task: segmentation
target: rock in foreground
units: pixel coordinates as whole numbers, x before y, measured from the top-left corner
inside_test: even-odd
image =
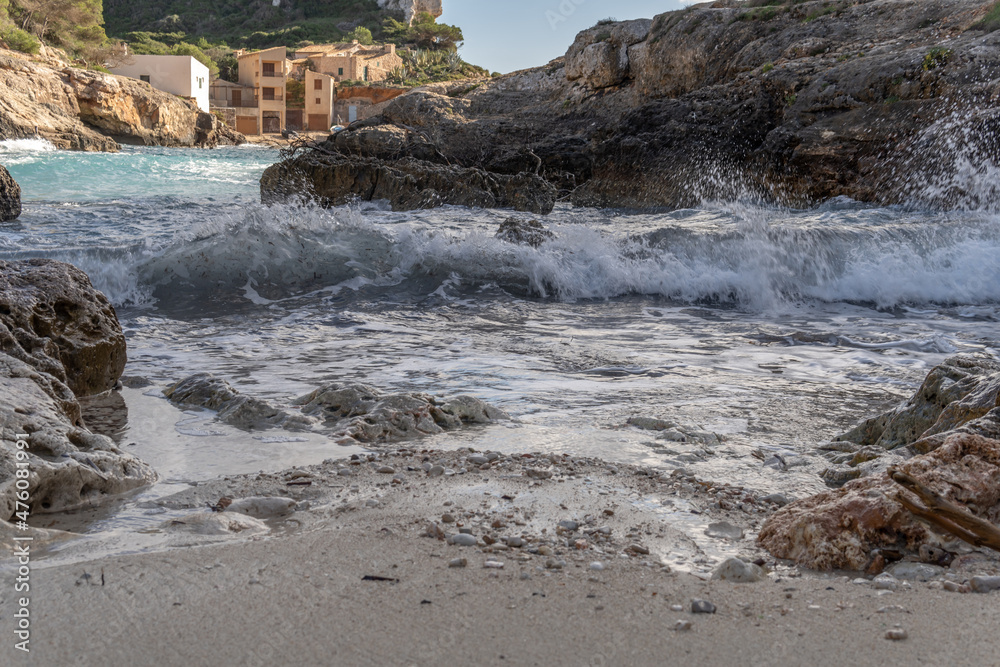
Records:
[[[16,510],[17,471],[28,470],[28,502],[32,514],[59,511],[97,503],[109,495],[117,495],[155,481],[153,470],[140,460],[119,450],[110,438],[88,431],[84,423],[77,397],[101,393],[114,387],[125,363],[125,341],[113,309],[104,296],[92,288],[86,274],[70,265],[47,260],[32,260],[20,262],[0,262],[0,392],[0,521],[8,521]],[[23,446],[18,447],[19,435],[26,435]]]
[[[0,166],[0,222],[5,222],[13,220],[20,216],[21,212],[21,192],[20,187],[7,170],[2,166]]]
[[[893,498],[900,489],[885,473],[879,476],[853,481],[841,488],[795,502],[781,509],[768,519],[760,533],[759,544],[776,557],[790,559],[806,567],[821,570],[839,569],[862,570],[868,566],[873,549],[888,548],[916,551],[924,544],[935,546],[938,540],[929,529]],[[951,502],[964,506],[978,516],[994,523],[1000,523],[1000,441],[969,434],[957,434],[948,438],[943,446],[929,454],[915,457],[897,468]]]

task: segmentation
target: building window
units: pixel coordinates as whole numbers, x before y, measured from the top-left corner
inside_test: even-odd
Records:
[[[322,79],[316,78],[318,79],[314,79],[314,90],[322,90],[323,88],[323,83]]]
[[[267,100],[275,100],[275,88],[262,88],[262,99]]]
[[[342,68],[338,68],[338,76],[343,76],[344,74],[344,69]]]
[[[200,77],[198,77],[198,88],[201,89],[203,88],[204,80],[204,78]]]
[[[321,99],[319,98],[315,98],[315,103],[316,105],[320,105],[321,103]]]
[[[270,63],[266,62],[262,64],[263,70],[263,77],[275,77],[275,63]]]
[[[150,83],[150,75],[140,75],[140,80],[147,83]]]
[[[369,79],[369,68],[366,66],[364,69],[364,81],[368,81]]]

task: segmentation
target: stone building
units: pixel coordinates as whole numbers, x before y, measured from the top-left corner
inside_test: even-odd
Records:
[[[403,60],[396,52],[396,46],[392,44],[365,46],[356,41],[348,43],[326,44],[305,47],[296,51],[293,66],[297,68],[305,68],[306,62],[311,61],[313,70],[333,77],[338,83],[348,80],[368,82],[377,82],[385,80],[398,68],[403,68]]]

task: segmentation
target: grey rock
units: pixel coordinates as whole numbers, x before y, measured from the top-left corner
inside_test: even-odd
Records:
[[[729,581],[733,583],[752,583],[761,581],[766,578],[766,574],[762,568],[755,564],[746,562],[738,558],[733,557],[727,559],[716,568],[712,575],[713,580]]]
[[[674,630],[683,632],[691,630],[692,626],[692,622],[685,620],[677,620],[673,627]]]
[[[540,247],[544,242],[554,239],[555,235],[536,220],[524,220],[511,217],[502,223],[495,236],[498,239],[509,243],[534,247]]]
[[[525,542],[521,537],[514,536],[506,539],[507,546],[514,548],[519,548],[524,546]]]
[[[461,546],[476,546],[477,540],[473,535],[462,533],[457,533],[459,534],[452,535],[447,538],[447,543]]]
[[[589,564],[589,569],[595,571],[602,571],[605,569],[605,565],[601,561],[596,561]]]
[[[761,501],[773,504],[782,507],[790,503],[791,501],[785,494],[779,493],[774,493],[760,498]]]
[[[565,521],[560,521],[557,525],[558,528],[566,531],[573,532],[577,531],[579,527],[578,522],[570,520],[563,520]]]
[[[908,634],[905,629],[899,628],[894,628],[886,631],[885,636],[886,640],[897,641],[902,641],[908,639]]]
[[[467,566],[468,562],[466,558],[462,557],[463,558],[458,558],[450,560],[449,565],[450,568],[464,568]]]
[[[691,603],[691,612],[695,614],[715,614],[717,609],[715,605],[709,601],[701,599],[693,599]]]
[[[435,465],[426,471],[429,477],[438,477],[443,475],[445,471],[444,467],[440,465]]]
[[[744,535],[744,530],[740,527],[724,521],[709,524],[704,533],[710,537],[735,541],[743,539]]]
[[[12,221],[21,215],[21,191],[20,187],[4,166],[0,166],[0,222]]]
[[[980,593],[987,593],[993,591],[1000,590],[1000,576],[976,576],[971,579],[971,586],[974,591]]]
[[[897,579],[902,580],[918,581],[925,582],[940,576],[945,572],[945,569],[939,566],[930,564],[902,561],[893,565],[886,570]]]
[[[891,574],[885,572],[875,577],[872,581],[873,587],[878,590],[889,590],[893,591],[898,589],[899,585],[898,580]]]
[[[394,474],[395,470],[392,466],[385,465],[378,468],[377,472],[381,474]]]
[[[472,464],[479,466],[481,466],[489,463],[489,459],[485,456],[481,455],[473,455],[468,457],[468,461]]]

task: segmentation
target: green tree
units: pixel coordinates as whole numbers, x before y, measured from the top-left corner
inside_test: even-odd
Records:
[[[184,42],[181,42],[173,47],[170,52],[170,55],[191,56],[206,66],[209,70],[212,77],[218,77],[219,73],[219,68],[215,61],[206,54],[196,45]]]
[[[358,26],[346,36],[347,41],[357,40],[361,45],[371,45],[374,41],[371,30],[363,26]]]

